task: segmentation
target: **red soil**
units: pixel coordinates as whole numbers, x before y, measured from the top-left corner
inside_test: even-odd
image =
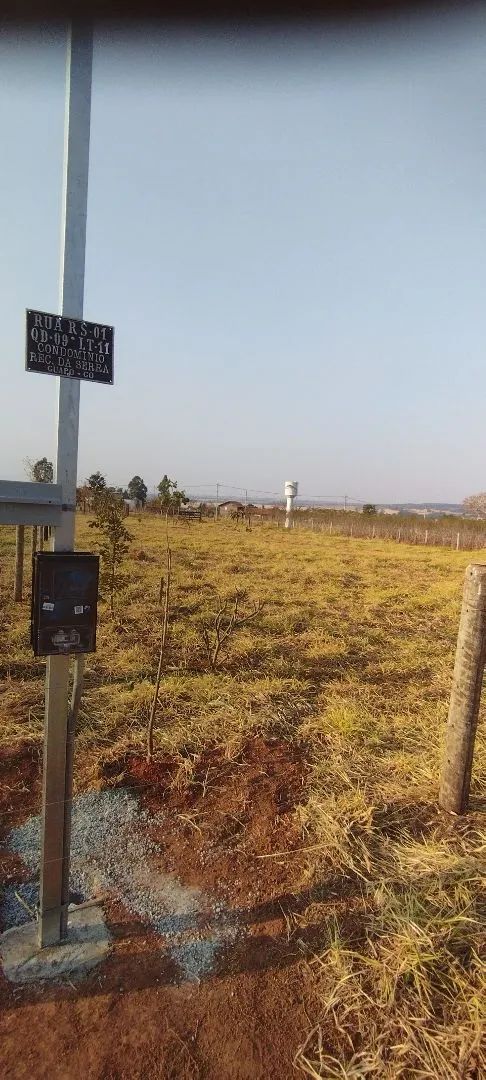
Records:
[[[164,810],[165,818],[153,834],[163,849],[165,869],[175,872],[183,884],[199,885],[208,895],[217,895],[238,917],[240,935],[223,950],[214,968],[200,983],[182,982],[174,963],[164,954],[159,938],[115,900],[107,898],[104,911],[115,942],[109,958],[85,978],[15,989],[0,975],[0,1069],[2,1077],[99,1080],[170,1078],[174,1080],[285,1080],[298,1075],[292,1059],[310,1029],[315,1004],[304,957],[319,947],[323,923],[314,917],[313,905],[332,898],[298,884],[302,877],[301,841],[293,812],[302,795],[305,766],[296,747],[262,739],[249,742],[237,760],[226,760],[220,751],[209,751],[198,757],[188,784],[179,783],[181,762],[167,756],[148,766],[133,754],[100,767],[98,778],[102,786],[121,783],[138,789],[142,803],[153,811]],[[6,828],[39,811],[40,769],[39,752],[27,747],[0,756],[0,806]],[[0,880],[21,881],[20,863],[6,854],[0,862]],[[297,922],[285,917],[297,913]],[[334,893],[331,905],[340,904]]]

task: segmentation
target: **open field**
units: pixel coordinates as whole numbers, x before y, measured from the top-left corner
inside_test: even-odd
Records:
[[[1,989],[0,1042],[8,1076],[236,1080],[297,1077],[413,1077],[451,1080],[486,1077],[484,915],[484,723],[479,726],[469,815],[453,821],[437,809],[438,770],[448,704],[465,566],[485,555],[260,526],[168,522],[173,567],[169,635],[156,719],[154,761],[145,764],[146,732],[157,667],[161,622],[159,588],[165,562],[165,521],[144,515],[126,521],[133,540],[113,619],[105,597],[99,608],[98,652],[89,658],[76,746],[75,791],[128,788],[148,811],[166,814],[157,834],[165,866],[184,883],[219,897],[238,932],[229,936],[200,982],[182,981],[154,932],[113,896],[107,896],[106,913],[115,941],[111,958],[85,980],[42,991]],[[44,663],[33,659],[28,646],[29,588],[22,604],[12,604],[14,529],[0,530],[0,735],[3,835],[39,811]],[[242,612],[261,600],[264,610],[230,637],[212,671],[203,640],[223,599],[239,593]],[[5,883],[21,883],[24,871],[18,859],[5,851],[0,865]],[[96,537],[81,514],[77,526],[77,549],[96,550]]]

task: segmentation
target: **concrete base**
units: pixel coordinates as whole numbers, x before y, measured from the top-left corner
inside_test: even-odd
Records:
[[[0,936],[0,956],[2,961],[4,974],[11,982],[24,983],[53,979],[72,974],[82,974],[100,962],[109,952],[111,945],[111,938],[105,924],[102,909],[98,905],[77,908],[71,904],[69,911],[68,928],[68,937],[66,941],[58,945],[40,948],[38,941],[38,923],[29,923],[9,929]]]

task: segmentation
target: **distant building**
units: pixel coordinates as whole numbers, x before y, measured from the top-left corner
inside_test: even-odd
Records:
[[[397,515],[400,513],[399,509],[387,507],[384,507],[380,508],[380,513],[387,515]]]
[[[245,505],[237,500],[228,500],[217,504],[217,514],[221,517],[230,517],[239,514],[244,513],[245,509]]]

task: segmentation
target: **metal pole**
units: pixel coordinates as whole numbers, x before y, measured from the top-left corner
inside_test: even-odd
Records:
[[[486,655],[486,565],[472,564],[467,567],[466,572],[448,719],[445,754],[442,769],[439,798],[440,807],[460,815],[467,810],[468,805],[474,747]]]
[[[67,931],[67,904],[69,885],[69,826],[66,830],[66,813],[70,813],[70,796],[65,785],[72,771],[72,743],[68,743],[69,657],[55,656],[47,660],[43,783],[39,939],[42,946],[60,943]],[[68,37],[66,76],[66,98],[60,284],[60,308],[63,315],[82,318],[83,312],[92,70],[92,28],[90,24],[73,22]],[[54,530],[53,551],[71,551],[74,547],[80,385],[78,380],[59,377],[58,434],[56,481],[62,484],[63,502],[71,508],[63,512],[61,525]]]
[[[81,701],[85,664],[85,658],[82,654],[75,658],[73,684],[70,704],[68,714],[65,783],[63,871],[62,882],[62,894],[61,937],[65,936],[67,932],[68,909],[69,903],[69,882],[72,800],[74,751],[74,744],[77,722]]]
[[[16,528],[16,544],[15,565],[14,588],[14,602],[22,602],[23,580],[25,527],[19,524]]]

